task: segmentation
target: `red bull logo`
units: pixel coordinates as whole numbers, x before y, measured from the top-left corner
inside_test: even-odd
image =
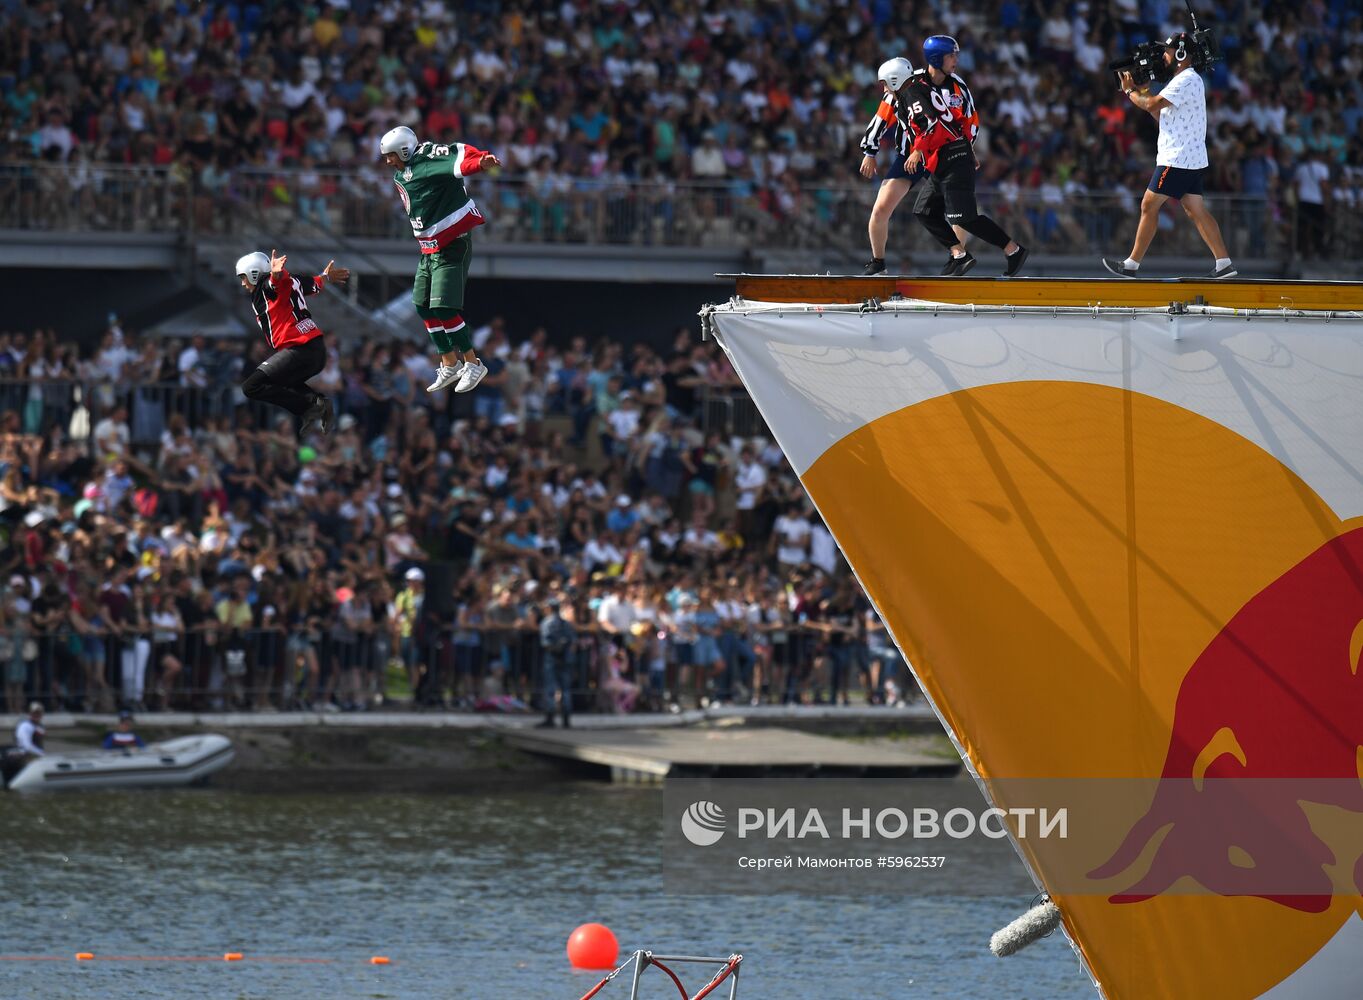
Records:
[[[1330,540],[1255,595],[1216,636],[1190,668],[1178,691],[1173,730],[1156,799],[1109,860],[1090,874],[1102,880],[1124,873],[1158,840],[1150,868],[1113,902],[1146,901],[1188,876],[1210,892],[1228,896],[1253,895],[1308,913],[1329,910],[1336,887],[1327,868],[1337,861],[1335,849],[1312,828],[1307,802],[1363,814],[1363,676],[1358,665],[1363,646],[1363,527]],[[1363,858],[1355,859],[1349,890],[1363,888]]]

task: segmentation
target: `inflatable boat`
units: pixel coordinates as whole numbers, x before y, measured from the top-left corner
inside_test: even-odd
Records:
[[[7,781],[10,790],[24,791],[188,785],[206,778],[226,766],[235,756],[230,739],[218,734],[202,734],[177,738],[128,751],[93,750],[51,754],[30,760]]]

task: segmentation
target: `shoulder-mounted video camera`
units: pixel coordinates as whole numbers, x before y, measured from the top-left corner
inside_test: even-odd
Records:
[[[1168,42],[1145,42],[1137,46],[1133,54],[1124,59],[1109,63],[1109,68],[1120,83],[1121,73],[1130,73],[1134,86],[1143,87],[1153,80],[1162,82],[1172,78],[1174,67],[1165,64],[1164,54],[1171,45],[1175,46],[1175,63],[1191,57],[1194,69],[1201,72],[1222,57],[1212,30],[1200,28],[1190,0],[1185,1],[1194,31],[1175,34]]]

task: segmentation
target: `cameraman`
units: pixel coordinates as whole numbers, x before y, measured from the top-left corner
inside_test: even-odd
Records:
[[[1163,60],[1172,77],[1157,96],[1148,94],[1148,85],[1137,89],[1129,72],[1120,73],[1122,88],[1134,105],[1155,117],[1159,126],[1156,169],[1141,202],[1140,218],[1131,255],[1124,261],[1103,257],[1103,267],[1117,276],[1134,278],[1155,234],[1161,208],[1169,198],[1178,199],[1216,259],[1209,279],[1233,278],[1237,272],[1230,258],[1218,225],[1206,207],[1202,196],[1203,174],[1208,165],[1206,145],[1207,120],[1204,82],[1193,67],[1193,41],[1190,33],[1179,32],[1166,40]]]

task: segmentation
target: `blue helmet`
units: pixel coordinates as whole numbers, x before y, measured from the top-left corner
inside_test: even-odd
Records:
[[[928,65],[941,70],[946,55],[959,52],[959,45],[953,37],[945,35],[935,35],[926,39],[923,48],[925,59]]]

